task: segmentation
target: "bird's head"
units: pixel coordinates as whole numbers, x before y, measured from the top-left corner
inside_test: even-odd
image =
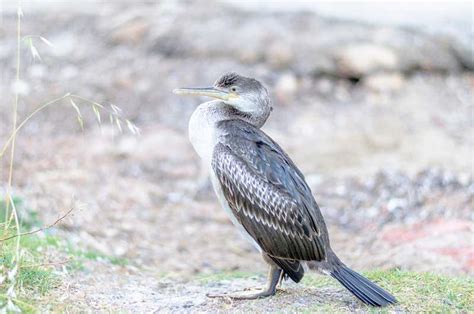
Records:
[[[260,82],[255,79],[242,76],[236,73],[232,72],[223,75],[216,81],[212,87],[198,88],[178,88],[173,91],[176,94],[194,95],[201,96],[206,96],[220,100],[221,102],[230,106],[242,113],[256,118],[257,117],[266,119],[272,110],[270,97],[267,90]]]

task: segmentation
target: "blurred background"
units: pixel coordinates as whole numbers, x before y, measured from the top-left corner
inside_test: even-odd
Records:
[[[259,254],[240,236],[219,207],[212,190],[198,187],[200,163],[187,138],[187,123],[194,108],[206,99],[182,98],[170,93],[177,86],[210,86],[220,75],[231,70],[263,81],[272,95],[275,109],[263,129],[286,150],[305,175],[326,219],[335,251],[354,269],[392,268],[460,275],[472,274],[474,269],[473,232],[473,95],[474,79],[472,2],[399,2],[225,1],[47,1],[23,1],[22,35],[41,35],[52,43],[51,47],[36,37],[32,40],[42,59],[34,58],[27,44],[21,50],[20,119],[44,102],[69,92],[106,104],[116,104],[141,130],[141,136],[119,134],[109,125],[96,126],[93,111],[84,106],[85,132],[77,125],[74,111],[69,104],[53,106],[26,125],[18,138],[14,190],[44,222],[51,222],[69,206],[72,197],[85,204],[53,231],[75,246],[126,261],[126,266],[103,259],[89,259],[82,270],[71,274],[57,294],[65,302],[123,309],[138,302],[147,310],[159,301],[167,310],[209,305],[197,286],[175,287],[172,282],[158,283],[156,278],[165,275],[182,284],[187,278],[224,271],[266,271]],[[0,65],[1,77],[0,136],[5,140],[11,131],[11,107],[16,61],[16,1],[3,0],[0,5]],[[1,162],[1,181],[6,182],[7,159]]]

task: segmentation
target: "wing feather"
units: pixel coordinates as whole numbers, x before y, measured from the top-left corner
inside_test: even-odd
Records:
[[[245,122],[238,120],[228,120],[218,123],[218,143],[215,147],[212,162],[212,168],[222,186],[224,194],[235,217],[266,253],[276,258],[292,260],[323,260],[325,256],[325,249],[328,243],[326,227],[318,206],[315,201],[301,173],[281,148],[262,131]]]

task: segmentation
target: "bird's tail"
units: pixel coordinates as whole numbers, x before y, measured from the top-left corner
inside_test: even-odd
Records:
[[[395,297],[377,285],[361,275],[342,264],[339,264],[330,271],[330,275],[340,282],[347,289],[359,299],[366,304],[379,307],[385,306],[391,304],[397,303]]]

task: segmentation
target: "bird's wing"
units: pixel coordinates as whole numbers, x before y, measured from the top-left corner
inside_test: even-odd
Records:
[[[285,259],[302,260],[324,260],[328,243],[327,230],[321,213],[302,174],[282,149],[268,136],[264,132],[241,120],[227,120],[217,123],[218,141],[213,154],[212,167],[221,185],[225,196],[233,213],[237,219],[265,252],[272,256]]]

